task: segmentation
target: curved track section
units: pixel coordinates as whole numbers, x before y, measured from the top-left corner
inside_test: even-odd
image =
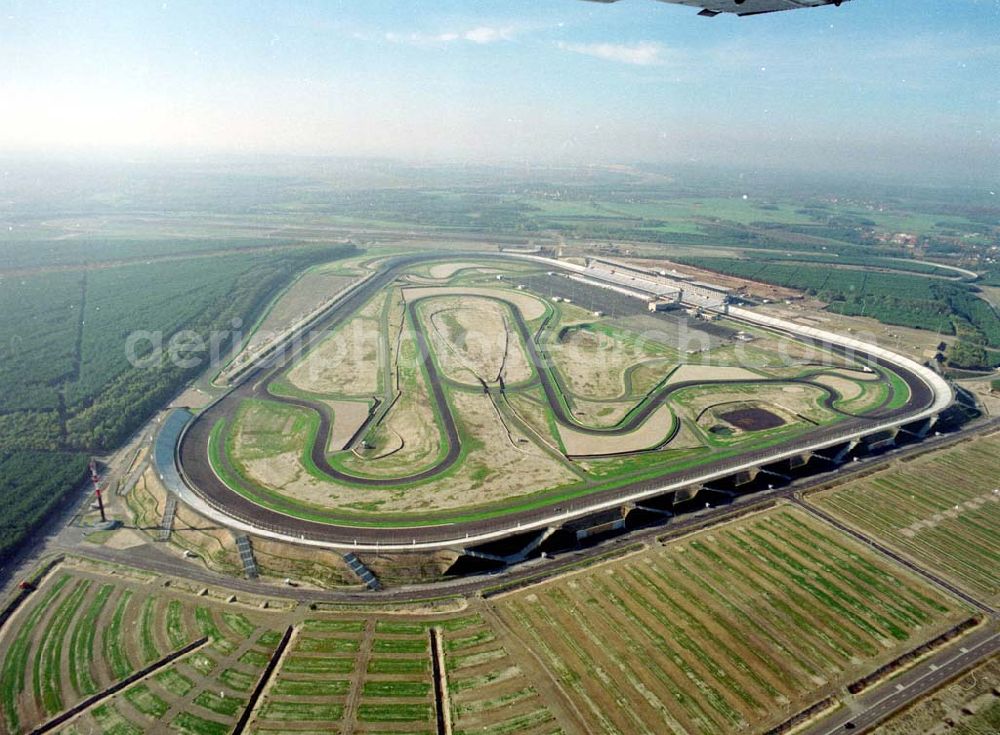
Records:
[[[910,400],[900,408],[878,410],[861,417],[852,417],[834,426],[818,429],[777,449],[747,452],[707,466],[672,472],[657,478],[596,492],[569,503],[553,500],[561,506],[556,513],[551,508],[515,510],[496,518],[410,527],[365,527],[296,517],[278,507],[264,507],[227,486],[213,471],[207,450],[213,428],[219,420],[232,418],[241,399],[256,396],[316,409],[308,400],[274,396],[266,391],[267,382],[319,341],[317,336],[249,371],[243,381],[193,420],[178,440],[176,460],[188,490],[183,499],[207,516],[244,530],[282,540],[321,546],[365,550],[428,550],[482,543],[521,531],[553,525],[676,489],[710,481],[743,470],[820,449],[933,416],[949,405],[953,397],[949,386],[939,375],[911,360],[874,345],[740,309],[731,309],[730,318],[775,330],[844,354],[849,354],[896,373],[908,385]],[[414,329],[450,446],[444,458],[433,467],[407,478],[360,478],[340,473],[325,460],[325,444],[318,439],[310,452],[318,467],[337,479],[358,484],[391,485],[432,477],[456,462],[461,450],[457,432],[422,330]],[[626,433],[642,423],[671,392],[712,381],[690,381],[667,386],[649,395],[624,425],[601,430],[578,425],[563,409],[557,386],[546,369],[538,369],[538,375],[549,404],[566,425],[598,434]],[[380,289],[393,281],[402,269],[421,261],[441,259],[436,253],[394,258],[387,267],[343,298],[321,324],[326,328],[338,327]],[[515,324],[535,366],[545,364],[518,309],[506,301],[515,317]],[[466,256],[482,259],[503,257],[540,262],[551,268],[575,271],[581,267],[538,257],[473,253]],[[837,399],[835,391],[806,379],[764,379],[760,382],[805,383],[824,389],[828,407]],[[329,416],[321,410],[321,436],[329,436]],[[408,314],[416,325],[416,300],[408,304]],[[739,380],[718,383],[746,383]]]

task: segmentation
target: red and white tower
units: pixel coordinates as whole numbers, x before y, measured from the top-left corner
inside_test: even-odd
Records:
[[[90,465],[91,480],[93,484],[97,502],[101,516],[101,522],[107,522],[99,481],[100,480],[97,469],[96,460],[92,459]]]

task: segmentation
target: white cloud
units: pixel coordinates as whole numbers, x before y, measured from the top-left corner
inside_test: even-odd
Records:
[[[559,42],[555,45],[561,50],[587,55],[606,60],[642,66],[660,65],[664,63],[664,53],[666,49],[662,44],[646,41],[632,44],[594,43],[588,44]]]
[[[503,41],[512,40],[517,30],[512,26],[501,27],[481,26],[458,32],[445,32],[437,34],[387,32],[384,36],[385,40],[394,43],[399,43],[415,45],[439,45],[462,41],[483,45]]]
[[[484,26],[471,29],[463,34],[463,39],[476,43],[484,44],[504,40],[511,40],[515,29],[508,27],[492,27]]]

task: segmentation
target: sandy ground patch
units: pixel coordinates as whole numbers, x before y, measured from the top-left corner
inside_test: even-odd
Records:
[[[592,435],[559,425],[560,436],[569,456],[588,456],[641,451],[652,448],[662,442],[669,433],[675,420],[669,406],[664,404],[659,407],[640,427],[630,433],[618,436]]]
[[[992,416],[996,416],[1000,415],[1000,392],[991,390],[990,381],[978,380],[973,381],[959,381],[960,385],[974,393],[977,399],[983,407],[987,415]]]
[[[299,480],[304,471],[300,459],[300,453],[296,451],[291,451],[264,458],[243,461],[245,473],[249,478],[264,486],[279,489],[287,486]]]
[[[589,399],[612,399],[621,397],[625,391],[624,373],[629,367],[659,356],[646,346],[629,344],[606,333],[587,329],[574,329],[566,334],[560,341],[546,345],[546,353],[563,378],[569,391],[580,398]]]
[[[684,364],[679,367],[671,374],[665,384],[669,385],[689,381],[740,380],[761,380],[761,375],[742,367],[708,365]]]
[[[545,311],[545,303],[527,292],[504,288],[470,287],[433,287],[429,288],[403,288],[403,297],[408,301],[419,298],[433,296],[460,296],[465,295],[501,298],[515,304],[520,310],[525,321],[529,322],[544,315]]]
[[[263,537],[253,536],[251,542],[260,573],[265,576],[280,578],[288,578],[325,588],[347,584],[356,584],[356,578],[348,570],[342,556],[335,551],[314,547],[310,547],[278,542]]]
[[[638,365],[630,372],[630,378],[633,396],[640,396],[646,394],[670,373],[676,365],[676,361],[666,358],[656,358]]]
[[[110,548],[122,550],[144,545],[148,542],[139,532],[132,529],[121,529],[113,534],[105,543],[104,545]]]
[[[186,390],[169,404],[169,408],[182,408],[199,409],[209,404],[212,400],[212,396],[200,389],[192,387]]]
[[[573,403],[573,413],[577,420],[582,424],[599,428],[614,426],[636,405],[636,401],[600,402],[575,399]]]
[[[753,342],[729,344],[699,355],[689,360],[691,362],[702,362],[717,365],[727,365],[755,369],[779,368],[809,364],[818,364],[833,367],[844,367],[852,365],[846,358],[792,339],[761,332]]]
[[[383,302],[382,298],[376,298],[355,316],[311,351],[286,374],[288,380],[299,389],[315,393],[352,395],[369,397],[377,392],[379,371],[381,344],[379,317]]]
[[[510,408],[522,422],[535,432],[535,439],[541,438],[547,445],[556,451],[561,451],[548,422],[549,412],[540,389],[527,392],[510,392],[506,394],[506,400]]]
[[[286,292],[274,303],[247,342],[243,351],[255,349],[290,327],[298,321],[323,305],[357,279],[351,276],[315,269],[307,272],[288,288]]]
[[[681,390],[673,396],[673,401],[679,413],[695,421],[701,413],[710,408],[732,403],[756,402],[770,410],[779,410],[792,417],[800,414],[818,422],[828,420],[832,417],[828,410],[819,405],[818,401],[824,394],[817,388],[809,386],[759,385],[741,385],[694,387]],[[788,387],[801,389],[794,392],[785,391]]]
[[[476,385],[480,379],[493,383],[501,373],[505,381],[511,384],[528,380],[532,374],[526,353],[511,323],[512,317],[503,305],[486,299],[449,297],[422,303],[420,313],[422,323],[434,349],[438,364],[448,378]]]
[[[348,470],[376,476],[405,476],[424,469],[433,463],[444,440],[435,417],[429,394],[421,378],[416,387],[404,391],[368,439],[372,446],[368,452],[372,459],[355,455],[345,455],[344,464]],[[387,447],[392,449],[391,453],[387,453]]]
[[[487,272],[493,272],[493,269],[485,268],[480,263],[464,262],[456,263],[441,263],[433,265],[429,270],[430,276],[435,279],[446,279],[450,278],[459,271],[464,269],[473,268]]]
[[[483,448],[471,454],[463,464],[446,477],[407,489],[357,488],[320,480],[308,474],[302,466],[297,452],[284,453],[264,460],[246,462],[248,475],[259,483],[300,501],[330,508],[376,510],[380,512],[411,512],[458,508],[498,501],[570,482],[578,478],[566,466],[546,453],[525,436],[513,429],[510,435],[487,395],[455,392],[452,399],[459,420],[467,433],[482,443]]]
[[[864,390],[861,385],[846,378],[830,375],[823,375],[813,378],[814,381],[831,388],[839,393],[843,400],[851,400],[861,396]]]
[[[342,450],[364,423],[369,414],[369,407],[367,403],[355,401],[326,401],[325,403],[333,410],[334,416],[328,448],[330,452]]]

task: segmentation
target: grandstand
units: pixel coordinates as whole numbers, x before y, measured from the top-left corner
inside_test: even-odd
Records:
[[[660,304],[680,303],[699,308],[725,311],[733,289],[695,280],[684,274],[651,269],[600,257],[587,258],[587,272],[593,279],[616,286],[616,290],[626,289],[632,291],[637,297],[644,298],[651,304],[650,310],[661,310]]]

